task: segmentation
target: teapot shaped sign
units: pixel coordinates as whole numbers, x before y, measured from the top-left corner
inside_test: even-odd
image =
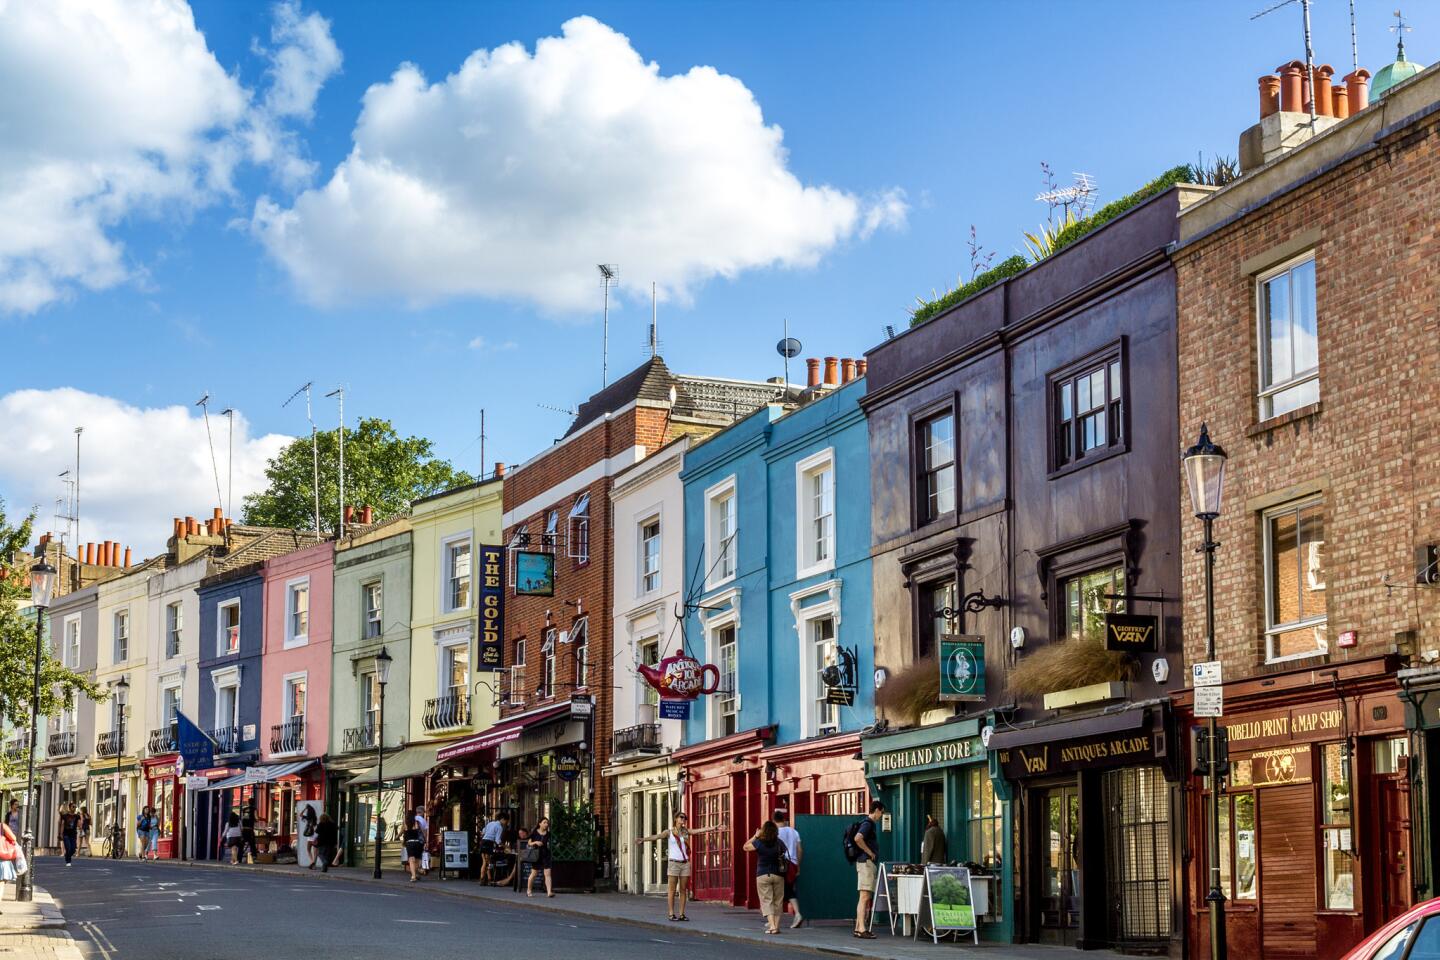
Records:
[[[719,686],[719,670],[715,665],[702,663],[685,653],[678,653],[665,658],[654,666],[641,664],[637,666],[638,673],[666,700],[693,700],[700,695],[715,693]]]

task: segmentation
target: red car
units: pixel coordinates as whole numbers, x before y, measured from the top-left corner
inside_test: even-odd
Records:
[[[1414,907],[1381,928],[1344,956],[1344,960],[1440,960],[1440,898],[1434,898]]]

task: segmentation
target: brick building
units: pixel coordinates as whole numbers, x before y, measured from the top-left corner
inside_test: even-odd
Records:
[[[610,795],[597,779],[609,756],[613,729],[615,670],[631,668],[616,662],[613,644],[613,545],[610,489],[615,475],[681,435],[709,435],[778,396],[783,388],[777,384],[676,375],[656,356],[586,400],[563,438],[507,475],[504,488],[503,542],[506,547],[506,585],[501,719],[491,730],[464,743],[471,752],[488,751],[494,787],[492,804],[511,810],[521,824],[532,827],[557,798],[568,805],[591,801],[604,841],[592,851],[557,837],[557,883],[590,885],[589,867],[564,867],[566,862],[611,860],[609,837],[614,836]],[[593,716],[582,704],[593,703]]]
[[[1221,870],[1231,956],[1336,957],[1417,899],[1434,895],[1429,769],[1436,755],[1429,728],[1440,722],[1440,697],[1423,698],[1434,669],[1403,670],[1440,658],[1440,593],[1426,584],[1440,532],[1440,497],[1431,478],[1440,460],[1437,312],[1436,164],[1440,157],[1440,75],[1429,69],[1366,107],[1365,72],[1346,77],[1345,98],[1332,97],[1327,71],[1317,71],[1319,132],[1309,127],[1297,72],[1286,67],[1285,76],[1260,78],[1262,122],[1242,136],[1243,177],[1183,210],[1174,258],[1179,312],[1179,402],[1182,437],[1191,442],[1203,423],[1229,456],[1223,509],[1216,523],[1216,637],[1231,765],[1222,801]],[[1208,952],[1205,779],[1191,775],[1186,789],[1191,856],[1185,872],[1191,955]],[[1183,509],[1186,664],[1204,658],[1205,598],[1200,534],[1179,479]],[[1410,683],[1415,706],[1405,703],[1396,671]],[[1176,696],[1183,723],[1189,716],[1191,693]],[[1269,142],[1263,155],[1245,145]]]

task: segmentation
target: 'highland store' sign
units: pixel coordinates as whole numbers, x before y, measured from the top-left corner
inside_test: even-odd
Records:
[[[981,754],[982,749],[977,738],[963,739],[876,754],[869,758],[869,769],[871,776],[962,761]]]

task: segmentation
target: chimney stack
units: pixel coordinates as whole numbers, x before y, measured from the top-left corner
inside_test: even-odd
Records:
[[[868,360],[861,358],[856,361],[857,365],[857,377],[861,377],[866,376],[868,369]]]
[[[84,562],[89,565],[93,565],[95,561],[95,544],[92,542],[87,542],[85,546]]]
[[[1343,85],[1332,86],[1331,94],[1334,116],[1338,119],[1346,119],[1349,115],[1349,101],[1347,88]]]
[[[1369,71],[1362,68],[1349,74],[1344,78],[1347,88],[1350,114],[1357,113],[1368,106],[1368,82],[1371,76]]]
[[[1316,103],[1316,110],[1318,116],[1334,116],[1331,93],[1334,70],[1330,65],[1326,64],[1315,69]]]
[[[1263,119],[1278,112],[1280,108],[1280,92],[1281,82],[1280,78],[1274,75],[1266,75],[1259,78],[1260,104],[1260,118]]]
[[[1285,112],[1302,112],[1303,107],[1302,96],[1302,89],[1304,69],[1305,65],[1302,61],[1294,60],[1278,68],[1281,76],[1281,110]]]
[[[807,386],[811,388],[817,387],[821,385],[821,380],[820,367],[821,361],[817,358],[807,358],[806,361],[808,376]]]
[[[199,531],[199,527],[196,518],[188,515],[185,519],[185,533],[187,537],[197,535]]]
[[[131,548],[127,546],[124,550],[124,560],[123,565],[125,568],[129,568],[132,562],[131,557]]]
[[[354,511],[353,506],[348,505],[344,507],[343,515],[344,523],[347,525],[353,523]]]
[[[832,356],[824,358],[824,371],[823,386],[832,387],[839,385],[838,374],[838,358]]]
[[[183,520],[177,517],[173,519],[173,537],[178,542],[183,536]]]
[[[496,478],[501,478],[505,476],[506,466],[503,461],[497,461],[494,465],[494,471],[493,476]]]
[[[118,559],[118,542],[112,541],[105,541],[105,556],[103,565],[109,567],[113,567],[117,565]]]
[[[361,509],[360,524],[368,525],[373,522],[373,511],[371,505],[364,505]]]
[[[843,358],[841,362],[842,378],[842,383],[848,384],[856,378],[856,361],[852,358]]]

